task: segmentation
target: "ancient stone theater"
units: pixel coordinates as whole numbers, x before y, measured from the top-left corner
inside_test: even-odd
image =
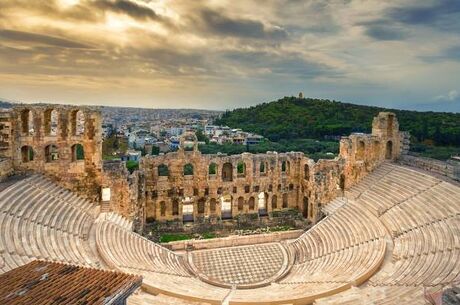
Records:
[[[35,260],[134,275],[130,288],[134,287],[138,277],[142,277],[142,286],[127,299],[128,304],[436,304],[451,291],[457,291],[460,277],[460,190],[458,183],[444,176],[403,164],[401,160],[408,148],[408,134],[400,131],[394,113],[381,112],[372,120],[372,134],[354,134],[341,138],[339,155],[335,159],[315,161],[299,152],[231,155],[203,155],[197,148],[197,141],[193,134],[184,134],[178,151],[158,156],[146,156],[141,159],[139,170],[129,173],[123,162],[106,162],[102,160],[101,114],[99,108],[39,104],[34,105],[18,105],[0,112],[0,169],[2,180],[0,192],[0,272],[12,287],[18,287],[12,279],[15,270]],[[215,225],[230,224],[241,215],[249,215],[256,220],[271,218],[275,211],[294,210],[313,226],[299,234],[281,238],[282,233],[217,238],[206,241],[186,241],[181,248],[165,247],[138,234],[150,222],[192,226],[204,223]],[[28,287],[1,294],[0,304],[8,304],[11,296],[19,303],[27,295]],[[87,299],[84,304],[110,304]],[[116,285],[114,275],[105,285]],[[52,274],[55,282],[61,273],[56,272]],[[38,281],[47,280],[41,272]],[[69,299],[62,304],[74,304]],[[67,281],[63,287],[72,287]]]

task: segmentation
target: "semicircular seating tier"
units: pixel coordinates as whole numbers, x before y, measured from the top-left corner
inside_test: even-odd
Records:
[[[58,261],[87,266],[98,266],[97,262],[92,259],[92,254],[87,247],[88,233],[96,217],[93,204],[69,191],[62,188],[40,175],[34,175],[18,182],[8,187],[0,193],[0,226],[1,230],[0,243],[0,268],[3,273],[7,271],[36,259],[43,259]]]
[[[347,192],[343,198],[337,198],[325,207],[326,217],[296,240],[280,243],[224,248],[206,252],[193,251],[186,254],[175,253],[132,232],[132,223],[114,213],[99,213],[95,205],[63,188],[41,175],[33,175],[17,182],[0,192],[0,273],[4,272],[35,259],[44,259],[88,266],[119,270],[144,276],[143,293],[151,293],[157,302],[167,304],[176,299],[178,304],[201,302],[216,304],[358,304],[402,304],[421,304],[426,290],[460,280],[460,187],[421,172],[391,163],[384,163]],[[242,262],[241,255],[251,262],[244,271],[233,267]],[[142,294],[133,297],[133,304],[142,304]]]

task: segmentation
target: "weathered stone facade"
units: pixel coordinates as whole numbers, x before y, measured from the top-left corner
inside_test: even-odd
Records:
[[[231,219],[241,214],[258,214],[263,217],[273,211],[291,208],[299,210],[307,218],[316,222],[320,207],[336,197],[338,193],[354,184],[385,159],[393,160],[399,156],[402,138],[399,132],[399,127],[395,115],[391,113],[381,113],[374,119],[372,134],[353,134],[340,140],[340,156],[333,160],[320,160],[316,162],[301,153],[296,152],[284,153],[269,152],[265,154],[218,155],[202,155],[197,149],[196,140],[187,135],[182,137],[179,151],[155,157],[149,156],[142,159],[139,169],[145,174],[145,216],[146,220],[169,221],[193,221],[201,217],[215,217],[219,219]]]
[[[2,114],[10,119],[0,121],[0,128],[4,133],[2,137],[0,157],[10,159],[14,172],[40,172],[49,175],[66,187],[83,195],[95,201],[99,201],[102,163],[101,113],[97,108],[73,106],[42,104],[34,105],[18,105]]]
[[[399,131],[399,125],[397,120],[395,114],[388,112],[381,112],[374,119],[372,123],[372,134],[355,133],[347,137],[342,137],[340,144],[340,156],[345,162],[342,179],[342,183],[345,189],[349,188],[360,180],[384,160],[394,160],[399,157],[407,139],[406,134]]]
[[[103,209],[112,210],[134,221],[136,230],[141,230],[146,221],[190,223],[201,222],[211,223],[244,215],[261,219],[280,210],[294,209],[313,222],[317,222],[321,207],[358,181],[385,159],[395,160],[407,146],[407,134],[401,133],[394,113],[382,112],[373,121],[371,134],[353,134],[340,140],[340,155],[332,160],[320,160],[316,162],[299,152],[254,154],[246,153],[230,156],[221,154],[203,155],[198,150],[197,140],[194,134],[188,133],[181,138],[179,150],[165,155],[142,157],[139,170],[130,175],[123,162],[102,162],[101,114],[98,108],[60,105],[37,104],[33,105],[19,105],[0,113],[0,152],[2,177],[13,172],[36,172],[45,173],[64,186],[97,202],[101,200],[101,188],[110,188],[110,200],[103,203]]]

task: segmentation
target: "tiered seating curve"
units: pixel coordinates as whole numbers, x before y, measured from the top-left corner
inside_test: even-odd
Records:
[[[33,175],[18,182],[3,190],[0,194],[0,225],[2,233],[0,237],[0,267],[2,273],[29,262],[35,259],[42,259],[65,262],[79,265],[92,266],[97,266],[97,262],[93,258],[86,244],[89,231],[95,218],[93,211],[94,207],[90,202],[59,186],[50,180],[41,175]]]

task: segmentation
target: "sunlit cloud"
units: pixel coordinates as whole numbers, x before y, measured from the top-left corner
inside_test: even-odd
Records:
[[[266,0],[262,6],[259,1],[206,0],[189,1],[173,0],[2,0],[0,6],[0,97],[19,100],[120,105],[130,104],[146,107],[189,107],[225,109],[258,103],[303,91],[304,95],[392,107],[416,108],[418,104],[429,103],[434,111],[442,104],[433,101],[447,101],[460,81],[459,39],[455,32],[460,28],[460,7],[456,0],[446,0],[423,2],[412,0],[378,1],[339,0],[325,1]]]

